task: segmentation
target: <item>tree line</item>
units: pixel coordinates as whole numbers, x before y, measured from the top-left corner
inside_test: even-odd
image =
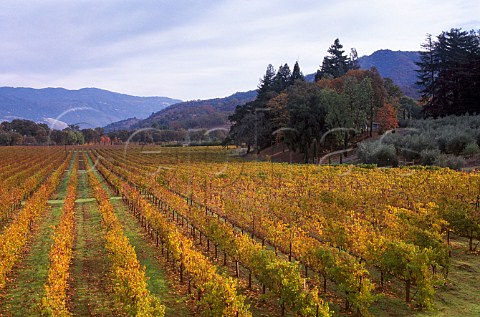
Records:
[[[336,39],[315,76],[315,82],[307,82],[300,69],[299,62],[295,63],[292,72],[287,64],[281,65],[276,72],[271,63],[259,83],[257,97],[254,101],[236,107],[235,112],[229,118],[232,124],[227,142],[247,146],[247,153],[253,149],[257,152],[277,142],[283,141],[291,150],[304,153],[306,162],[317,157],[321,148],[335,149],[345,147],[357,137],[366,133],[371,135],[375,127],[384,131],[398,126],[397,113],[401,113],[405,119],[418,116],[420,112],[415,101],[403,95],[400,89],[389,79],[383,79],[375,68],[368,70],[359,70],[356,52],[353,48],[350,57],[346,55],[340,42]]]
[[[10,122],[7,121],[0,123],[0,146],[31,145],[71,145],[94,144],[114,144],[128,142],[144,144],[174,144],[179,145],[183,144],[194,145],[211,145],[220,144],[225,138],[227,132],[223,129],[195,129],[163,130],[156,128],[148,128],[135,131],[131,131],[123,130],[106,133],[103,128],[94,128],[82,129],[77,125],[69,125],[67,128],[60,130],[50,128],[47,124],[37,123],[33,121],[21,119],[15,119]]]
[[[100,143],[105,140],[104,137],[104,132],[102,128],[88,129],[81,129],[76,125],[71,125],[64,129],[60,130],[50,128],[47,124],[39,123],[29,120],[19,119],[15,119],[10,122],[7,121],[0,123],[0,146],[29,145],[75,145],[87,143]]]

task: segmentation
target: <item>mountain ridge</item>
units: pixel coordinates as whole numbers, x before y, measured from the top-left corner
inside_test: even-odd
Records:
[[[181,100],[164,97],[139,97],[91,87],[73,90],[49,87],[40,89],[25,87],[0,87],[0,120],[4,121],[16,118],[25,119],[43,123],[58,119],[68,124],[78,124],[82,127],[100,127],[130,117],[147,118],[149,115]]]
[[[222,98],[216,98],[204,100],[194,100],[177,103],[169,106],[153,114],[146,119],[135,122],[135,120],[124,120],[118,123],[114,123],[105,127],[105,131],[114,131],[121,130],[126,128],[131,129],[148,128],[152,127],[160,129],[195,129],[200,128],[227,127],[229,124],[228,117],[233,111],[237,105],[242,105],[255,99],[256,95],[256,90],[252,90],[245,92],[237,92],[229,96]]]

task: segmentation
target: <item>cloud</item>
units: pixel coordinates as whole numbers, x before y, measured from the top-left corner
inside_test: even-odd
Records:
[[[346,50],[354,46],[361,55],[367,55],[379,49],[408,50],[419,50],[427,32],[436,35],[453,27],[478,28],[480,24],[476,14],[480,9],[478,1],[414,0],[396,1],[392,0],[360,1],[346,0],[333,2],[306,0],[294,1],[279,0],[265,1],[241,0],[202,1],[194,0],[160,1],[125,1],[108,0],[99,2],[89,0],[71,1],[49,0],[39,1],[3,0],[0,4],[0,85],[41,87],[60,86],[73,89],[92,86],[135,95],[163,95],[183,99],[213,98],[255,88],[267,65],[271,63],[276,67],[287,62],[291,65],[298,59],[305,74],[315,72],[333,41],[338,37]]]

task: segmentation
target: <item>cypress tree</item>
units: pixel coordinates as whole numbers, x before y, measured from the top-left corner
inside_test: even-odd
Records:
[[[305,81],[305,80],[304,76],[300,69],[300,67],[298,61],[297,61],[294,66],[290,79],[290,85],[293,85],[297,79],[298,80]]]

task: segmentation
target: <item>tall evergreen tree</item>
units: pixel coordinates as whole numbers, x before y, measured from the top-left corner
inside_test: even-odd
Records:
[[[298,61],[297,61],[294,66],[290,79],[290,85],[293,85],[297,79],[298,80],[305,81],[305,80],[304,76],[300,69],[300,67]]]
[[[282,66],[280,66],[273,80],[273,90],[278,93],[282,92],[285,89],[290,85],[291,71],[288,64],[286,63]]]
[[[427,34],[426,42],[422,44],[423,51],[420,51],[420,61],[415,64],[420,68],[417,71],[417,76],[419,80],[415,83],[421,87],[420,91],[422,94],[422,100],[427,110],[436,100],[436,96],[435,91],[436,91],[438,72],[438,55],[435,47],[436,45],[434,41],[431,34]]]
[[[426,51],[421,52],[421,60],[417,64],[419,68],[418,75],[419,81],[417,82],[422,88],[422,99],[424,103],[424,110],[426,114],[434,117],[455,114],[480,113],[480,46],[479,33],[473,31],[467,32],[460,29],[452,29],[448,32],[443,32],[437,37],[437,41],[433,41],[430,35],[422,46]]]
[[[316,81],[326,77],[330,77],[337,78],[346,75],[347,71],[351,69],[352,65],[350,58],[344,54],[343,45],[341,45],[338,38],[337,38],[327,51],[331,55],[324,57],[321,69],[317,71],[315,78]]]
[[[271,63],[267,67],[266,72],[264,76],[260,81],[257,91],[257,98],[260,99],[268,99],[270,98],[269,93],[273,90],[275,74],[275,70]]]

